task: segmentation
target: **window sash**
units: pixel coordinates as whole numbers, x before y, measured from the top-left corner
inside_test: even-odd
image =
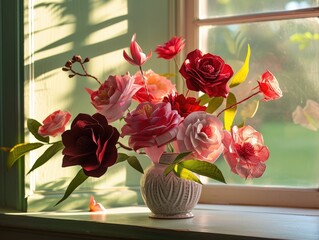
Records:
[[[280,187],[265,187],[253,186],[208,184],[203,186],[202,195],[200,199],[200,203],[213,204],[228,204],[270,206],[314,208],[319,208],[319,188],[308,189],[302,188]],[[177,0],[177,23],[178,29],[177,34],[185,37],[187,40],[186,48],[180,64],[185,57],[186,53],[191,51],[199,46],[199,27],[207,25],[223,25],[243,23],[292,19],[314,17],[319,17],[319,7],[308,8],[299,10],[270,12],[223,17],[200,19],[198,14],[199,4],[199,0]]]

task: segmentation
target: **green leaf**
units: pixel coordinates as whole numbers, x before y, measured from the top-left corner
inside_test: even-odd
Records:
[[[211,163],[203,161],[192,159],[190,160],[186,160],[179,163],[179,167],[180,166],[189,170],[200,175],[208,177],[221,182],[226,183],[224,177],[222,173],[217,166]]]
[[[174,170],[175,171],[173,171],[176,176],[181,178],[183,179],[190,180],[196,182],[200,184],[202,184],[199,178],[193,173],[189,170],[185,168],[184,168],[178,164],[179,165],[175,165]]]
[[[7,161],[7,165],[8,167],[12,167],[15,162],[21,157],[30,151],[38,148],[44,145],[43,143],[22,143],[16,145],[12,148],[10,150]]]
[[[249,70],[250,51],[250,46],[248,43],[248,46],[246,58],[244,63],[240,70],[236,73],[232,79],[230,84],[229,87],[231,88],[236,86],[240,84],[246,80]]]
[[[45,151],[36,161],[33,165],[29,172],[28,171],[27,176],[28,174],[44,164],[50,159],[58,152],[64,148],[62,141],[58,141],[60,142],[56,142]]]
[[[27,122],[27,126],[29,130],[36,139],[42,142],[50,143],[49,142],[49,137],[44,137],[38,134],[38,128],[42,125],[39,122],[33,119],[28,119]]]
[[[236,98],[234,94],[230,92],[227,98],[226,103],[226,109],[224,112],[224,125],[225,129],[229,131],[230,130],[236,115],[237,111],[237,106],[235,106],[231,108],[227,109],[229,107],[237,103]]]
[[[223,103],[224,99],[223,97],[215,97],[211,99],[208,104],[206,111],[208,113],[212,113],[218,109],[221,105]]]
[[[176,158],[175,159],[172,164],[171,164],[164,170],[164,174],[167,175],[173,170],[176,165],[177,164],[181,161],[192,152],[185,152],[183,153],[178,154]]]
[[[68,198],[73,191],[85,181],[88,177],[84,172],[82,168],[73,179],[70,183],[66,190],[64,195],[55,205],[55,206],[57,205]]]
[[[140,163],[136,157],[137,156],[130,156],[127,160],[128,163],[136,170],[143,174],[144,172],[144,171]]]
[[[202,106],[208,103],[211,99],[208,95],[209,94],[205,94],[201,96],[196,100],[199,100],[200,101],[200,105]]]
[[[126,161],[129,157],[127,154],[122,153],[118,153],[118,157],[116,163],[118,163]]]
[[[241,117],[242,115],[243,121],[245,121],[249,118],[253,118],[257,111],[259,106],[259,102],[258,100],[254,100],[244,106],[240,112]]]

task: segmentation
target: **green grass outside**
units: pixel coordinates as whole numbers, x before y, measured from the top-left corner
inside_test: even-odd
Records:
[[[277,186],[300,187],[318,187],[319,183],[319,132],[309,130],[298,125],[279,122],[269,122],[263,124],[261,128],[256,129],[263,134],[264,140],[270,151],[270,157],[266,163],[267,168],[262,178],[245,180],[232,173],[222,157],[219,158],[216,163],[223,173],[228,184],[239,184],[258,185]],[[209,182],[217,183],[213,180]]]

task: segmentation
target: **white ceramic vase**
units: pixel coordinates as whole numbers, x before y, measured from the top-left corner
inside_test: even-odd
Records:
[[[163,173],[167,166],[176,158],[177,154],[173,153],[164,153],[160,159],[160,163],[151,165],[150,167],[146,169],[141,179],[141,191],[143,199],[145,203],[151,211],[150,217],[155,218],[175,219],[186,218],[190,218],[194,216],[192,212],[191,212],[198,202],[199,200],[202,189],[202,185],[192,181],[179,178],[172,172],[165,176]]]

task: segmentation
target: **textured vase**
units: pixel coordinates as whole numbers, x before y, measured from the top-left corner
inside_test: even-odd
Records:
[[[192,181],[179,178],[172,172],[165,176],[164,171],[169,164],[173,162],[177,155],[173,153],[165,153],[161,156],[160,163],[151,165],[150,167],[145,170],[141,180],[141,191],[143,199],[145,203],[151,211],[150,217],[155,218],[177,219],[182,218],[190,218],[194,216],[191,211],[195,207],[199,200],[202,188],[202,185]]]

